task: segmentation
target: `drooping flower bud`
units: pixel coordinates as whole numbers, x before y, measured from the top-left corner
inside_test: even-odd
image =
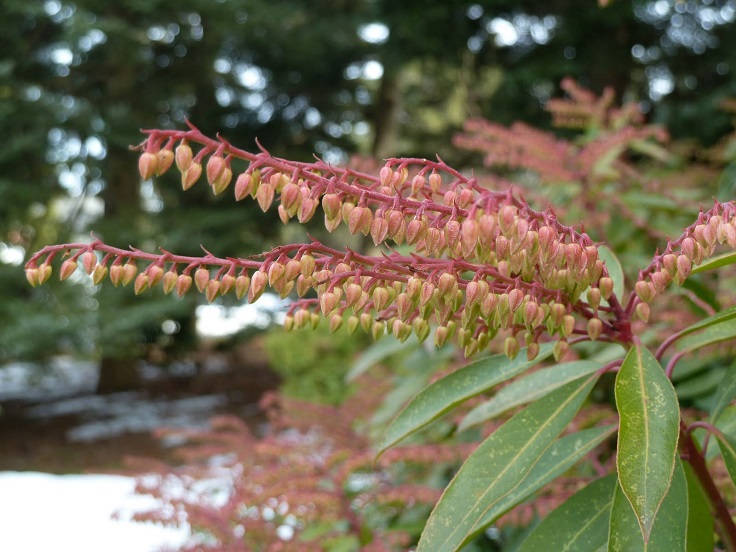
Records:
[[[386,331],[386,321],[374,321],[372,325],[371,332],[373,339],[376,340],[380,339],[384,335]]]
[[[206,165],[206,176],[208,182],[212,187],[224,172],[226,165],[224,158],[216,153],[210,156]]]
[[[265,212],[269,209],[274,199],[275,193],[274,188],[268,183],[262,183],[259,187],[256,193],[256,199],[262,211]]]
[[[25,272],[26,278],[28,282],[31,286],[35,288],[39,283],[39,271],[37,267],[33,266],[32,267],[26,268]]]
[[[93,283],[96,285],[100,284],[108,275],[108,267],[98,264],[95,268],[93,272]]]
[[[139,173],[142,180],[147,180],[154,176],[158,165],[158,158],[156,154],[151,152],[145,152],[141,154],[138,163]]]
[[[638,296],[644,303],[648,303],[655,297],[656,293],[652,285],[645,281],[637,281],[635,285],[635,291]]]
[[[440,191],[442,183],[442,178],[440,174],[433,170],[429,177],[429,182],[430,188],[434,194]]]
[[[122,277],[121,279],[123,286],[125,286],[132,282],[136,276],[138,268],[135,262],[131,259],[123,265]]]
[[[162,287],[165,294],[171,293],[174,289],[176,285],[178,279],[178,275],[176,271],[172,269],[166,272],[163,277],[162,283]]]
[[[357,329],[360,323],[360,319],[355,315],[351,315],[348,319],[347,324],[347,331],[348,335],[353,335]]]
[[[97,258],[96,254],[92,251],[86,251],[82,256],[82,264],[85,271],[90,276],[94,270],[94,269],[97,264]]]
[[[190,166],[192,162],[193,157],[193,153],[191,148],[186,141],[182,141],[176,148],[175,153],[175,162],[177,167],[180,172],[185,172]]]
[[[449,337],[449,330],[447,326],[438,326],[435,332],[435,344],[437,347],[441,347],[448,341]]]
[[[424,342],[428,337],[431,330],[430,326],[428,322],[422,318],[416,317],[412,322],[412,328],[417,338],[420,343]]]
[[[517,288],[513,288],[508,295],[510,312],[514,313],[520,307],[524,299],[524,292]]]
[[[568,337],[573,333],[575,326],[575,320],[574,316],[570,314],[566,314],[563,318],[561,328],[561,332],[564,337]]]
[[[262,270],[258,270],[253,274],[248,292],[248,302],[251,303],[255,302],[264,292],[268,279],[267,273]]]
[[[598,282],[598,287],[600,290],[602,298],[607,301],[613,293],[614,285],[613,280],[609,277],[602,277]]]
[[[423,218],[415,218],[410,221],[406,228],[406,239],[408,244],[412,245],[425,238],[427,230],[427,221]]]
[[[250,279],[247,273],[243,272],[236,278],[235,283],[235,290],[237,299],[242,299],[246,294],[250,286]]]
[[[254,185],[254,179],[252,174],[246,173],[241,173],[236,180],[234,192],[236,201],[240,201],[250,194],[252,192]]]
[[[516,337],[508,336],[504,342],[504,352],[507,357],[512,360],[516,357],[520,349],[520,346]]]
[[[587,330],[589,336],[592,341],[596,341],[600,336],[602,332],[603,326],[602,321],[598,318],[591,318],[588,322]]]
[[[52,268],[51,264],[47,261],[38,268],[38,284],[41,285],[45,283],[50,277],[52,273]]]
[[[218,295],[220,291],[221,286],[221,282],[217,279],[209,280],[206,286],[205,292],[206,300],[211,304]]]
[[[220,281],[220,288],[219,293],[224,296],[228,293],[235,287],[236,279],[234,276],[228,273],[223,276]]]
[[[183,297],[191,287],[193,281],[192,277],[187,274],[182,274],[177,277],[176,285],[175,288],[178,296]]]
[[[198,181],[201,175],[202,171],[202,165],[197,162],[192,162],[189,167],[189,168],[182,172],[181,179],[182,187],[184,191],[188,190]]]
[[[122,281],[123,273],[124,269],[122,263],[116,262],[111,266],[109,274],[110,280],[116,288]]]
[[[226,166],[219,178],[212,183],[212,189],[214,194],[218,195],[225,191],[229,185],[231,181],[232,177],[232,170]]]
[[[569,345],[567,341],[563,339],[558,341],[553,348],[553,353],[555,360],[559,362],[561,358],[565,355],[569,348]]]
[[[371,227],[371,237],[375,246],[377,246],[385,241],[388,235],[388,223],[386,219],[382,217],[374,217]]]
[[[473,253],[480,234],[480,226],[477,220],[471,219],[467,219],[462,223],[461,234],[461,240],[463,255],[467,257]]]
[[[157,157],[157,166],[155,172],[156,176],[160,176],[167,172],[173,163],[174,159],[174,152],[169,149],[163,149],[158,152]]]
[[[453,299],[458,288],[458,282],[456,277],[453,273],[445,272],[440,276],[437,287],[440,296],[448,300]]]
[[[285,274],[286,270],[285,265],[279,262],[271,262],[268,267],[268,282],[270,286],[275,288],[279,283],[283,281]]]
[[[164,274],[164,269],[157,265],[151,265],[146,272],[148,276],[149,280],[149,286],[153,287],[158,284],[161,280]]]
[[[390,301],[389,290],[384,286],[377,286],[374,290],[372,296],[373,301],[374,305],[376,311],[381,311],[387,307]]]
[[[136,277],[134,287],[134,291],[135,295],[139,295],[149,288],[149,279],[147,273],[143,272]]]
[[[323,196],[321,201],[322,207],[327,218],[332,219],[339,218],[341,217],[342,203],[339,198],[339,194],[335,193],[328,193]]]
[[[200,266],[195,272],[194,281],[197,288],[199,292],[204,292],[206,288],[207,284],[210,280],[210,271],[206,267]]]
[[[331,316],[330,321],[329,328],[331,333],[335,333],[339,330],[343,323],[343,316],[336,313]]]
[[[643,302],[636,305],[636,314],[642,321],[646,323],[649,321],[650,313],[650,308],[648,304]]]

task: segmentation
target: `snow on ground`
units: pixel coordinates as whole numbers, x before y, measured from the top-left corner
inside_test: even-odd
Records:
[[[76,552],[152,552],[164,546],[179,547],[188,537],[188,529],[165,528],[157,524],[133,522],[130,518],[134,512],[149,510],[157,504],[152,497],[134,494],[135,480],[129,477],[102,475],[54,475],[31,472],[0,472],[0,518],[2,525],[0,532],[0,549],[4,552],[43,552],[51,550],[68,550]],[[117,512],[117,520],[111,517]]]

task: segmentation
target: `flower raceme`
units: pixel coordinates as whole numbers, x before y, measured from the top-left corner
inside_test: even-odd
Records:
[[[514,358],[523,340],[532,359],[539,350],[538,340],[545,335],[558,340],[554,355],[561,357],[571,340],[597,339],[630,343],[633,313],[646,321],[649,315],[648,303],[672,281],[682,284],[692,267],[711,255],[718,242],[736,246],[734,205],[717,203],[645,269],[625,307],[614,292],[614,282],[589,235],[560,223],[551,210],[538,212],[509,190],[491,191],[441,161],[415,158],[389,159],[376,176],[322,162],[303,163],[272,157],[263,147],[256,153],[240,150],[221,138],[210,139],[192,126],[186,131],[150,130],[140,147],[139,170],[143,180],[163,174],[175,165],[181,174],[182,187],[186,191],[204,175],[214,194],[223,193],[232,183],[237,201],[252,197],[265,212],[277,202],[278,215],[285,224],[292,218],[306,224],[321,208],[326,228],[331,231],[344,224],[352,234],[362,233],[385,250],[376,255],[363,255],[346,248],[343,252],[317,242],[284,245],[250,258],[220,258],[208,252],[202,257],[181,256],[165,251],[158,254],[116,248],[100,241],[47,246],[32,256],[25,267],[28,280],[33,287],[48,281],[56,256],[67,257],[60,266],[60,278],[65,280],[81,265],[97,285],[108,277],[114,286],[132,284],[137,295],[160,284],[166,293],[186,294],[193,285],[211,301],[230,292],[253,303],[269,286],[283,298],[295,292],[300,299],[291,304],[285,320],[286,329],[316,326],[325,317],[333,331],[345,324],[351,334],[359,327],[377,338],[388,332],[403,341],[413,333],[422,341],[429,336],[432,323],[437,346],[454,338],[468,356],[484,349],[500,330],[505,334],[504,352]],[[233,163],[246,165],[233,182]],[[404,243],[411,248],[405,255],[391,248]],[[200,146],[195,155],[190,144]]]

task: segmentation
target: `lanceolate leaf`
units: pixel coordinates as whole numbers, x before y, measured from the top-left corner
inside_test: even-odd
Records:
[[[652,528],[648,541],[643,540],[637,517],[620,485],[617,485],[611,510],[608,552],[686,552],[687,548],[688,500],[688,488],[681,461],[677,457],[671,483]]]
[[[711,344],[735,338],[736,336],[736,312],[729,317],[722,317],[715,321],[709,324],[701,331],[682,338],[677,341],[678,349],[685,352],[695,350]],[[686,332],[690,335],[691,326]]]
[[[736,395],[736,363],[733,363],[725,373],[717,388],[714,396],[709,419],[712,425]]]
[[[603,441],[615,433],[618,427],[614,425],[587,429],[561,438],[548,448],[521,483],[489,510],[485,516],[475,527],[479,530],[489,525],[500,516],[530,496],[549,482],[560,476]]]
[[[698,266],[693,268],[691,272],[691,275],[710,270],[712,270],[736,263],[736,252],[730,252],[708,259]]]
[[[579,491],[551,513],[538,525],[521,546],[519,552],[535,552],[547,550],[559,552],[592,551],[606,545],[608,538],[610,513],[617,481],[615,473],[591,483]]]
[[[712,552],[714,548],[714,520],[708,498],[692,468],[689,463],[682,463],[687,481],[688,503],[687,544],[686,548],[687,552]]]
[[[716,314],[701,320],[698,322],[681,331],[679,335],[683,336],[695,332],[716,324],[732,319],[736,318],[736,307],[732,307],[721,311]]]
[[[496,355],[468,365],[435,382],[418,394],[397,416],[388,428],[378,452],[379,455],[388,448],[400,440],[428,424],[464,401],[485,391],[502,382],[507,380],[537,364],[552,354],[553,344],[543,344],[537,357],[532,361],[527,361],[525,350],[521,350],[513,361],[504,355]]]
[[[470,455],[446,489],[430,516],[418,545],[418,552],[458,550],[464,543],[484,528],[480,523],[492,509],[511,491],[525,479],[533,467],[563,429],[568,425],[587,397],[598,377],[594,375],[572,382],[560,388],[518,413],[497,430]]]
[[[641,528],[644,541],[648,541],[657,513],[670,485],[674,466],[679,433],[680,412],[674,388],[656,359],[649,350],[636,344],[629,351],[616,378],[615,391],[616,403],[620,418],[617,458],[617,464],[620,486],[633,507]]]
[[[491,399],[477,406],[466,415],[459,425],[458,430],[460,431],[484,422],[519,405],[531,403],[568,382],[593,372],[602,366],[598,363],[587,361],[578,361],[557,365],[537,371],[513,382],[497,392]]]
[[[716,434],[721,452],[728,472],[733,482],[736,482],[736,439],[724,433],[720,435]]]

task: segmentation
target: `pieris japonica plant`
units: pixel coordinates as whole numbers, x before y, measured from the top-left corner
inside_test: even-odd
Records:
[[[727,407],[736,395],[736,367],[725,371],[706,412],[692,419],[681,407],[671,379],[679,364],[700,350],[719,348],[719,359],[729,356],[736,331],[736,308],[715,311],[669,334],[649,330],[647,322],[668,305],[667,294],[699,272],[722,270],[736,261],[736,210],[736,203],[715,201],[673,239],[664,241],[627,291],[623,271],[612,250],[593,239],[581,228],[564,225],[551,209],[537,210],[511,188],[489,189],[481,179],[451,167],[440,159],[392,158],[374,173],[333,166],[323,161],[297,162],[274,157],[260,145],[254,152],[240,149],[221,137],[210,138],[191,125],[188,130],[149,130],[138,148],[140,177],[147,180],[177,167],[184,191],[204,179],[216,195],[233,189],[236,201],[254,199],[264,211],[275,207],[282,221],[305,223],[319,216],[330,232],[345,224],[350,233],[368,236],[379,250],[373,255],[329,247],[316,240],[285,245],[249,258],[221,257],[207,251],[199,257],[122,248],[93,237],[90,242],[50,245],[32,255],[25,268],[32,287],[48,281],[58,261],[62,281],[80,268],[98,284],[108,279],[114,286],[132,285],[137,296],[156,286],[181,296],[196,289],[210,301],[229,294],[252,303],[269,287],[284,298],[294,296],[284,321],[287,329],[311,328],[325,320],[333,331],[367,332],[377,339],[388,333],[399,341],[432,339],[437,346],[454,342],[467,358],[480,357],[430,385],[411,399],[390,424],[377,451],[378,456],[452,410],[513,380],[465,415],[459,429],[477,426],[503,413],[517,410],[469,455],[445,489],[426,522],[417,550],[459,550],[511,509],[524,502],[616,435],[616,457],[610,474],[600,462],[597,475],[545,518],[526,540],[522,550],[712,550],[715,542],[736,551],[736,528],[731,517],[727,486],[714,473],[715,441],[730,476],[736,480],[736,417]],[[615,374],[614,394],[619,423],[568,431],[574,418],[609,374]],[[576,352],[590,346],[593,341],[606,353],[582,359]]]

